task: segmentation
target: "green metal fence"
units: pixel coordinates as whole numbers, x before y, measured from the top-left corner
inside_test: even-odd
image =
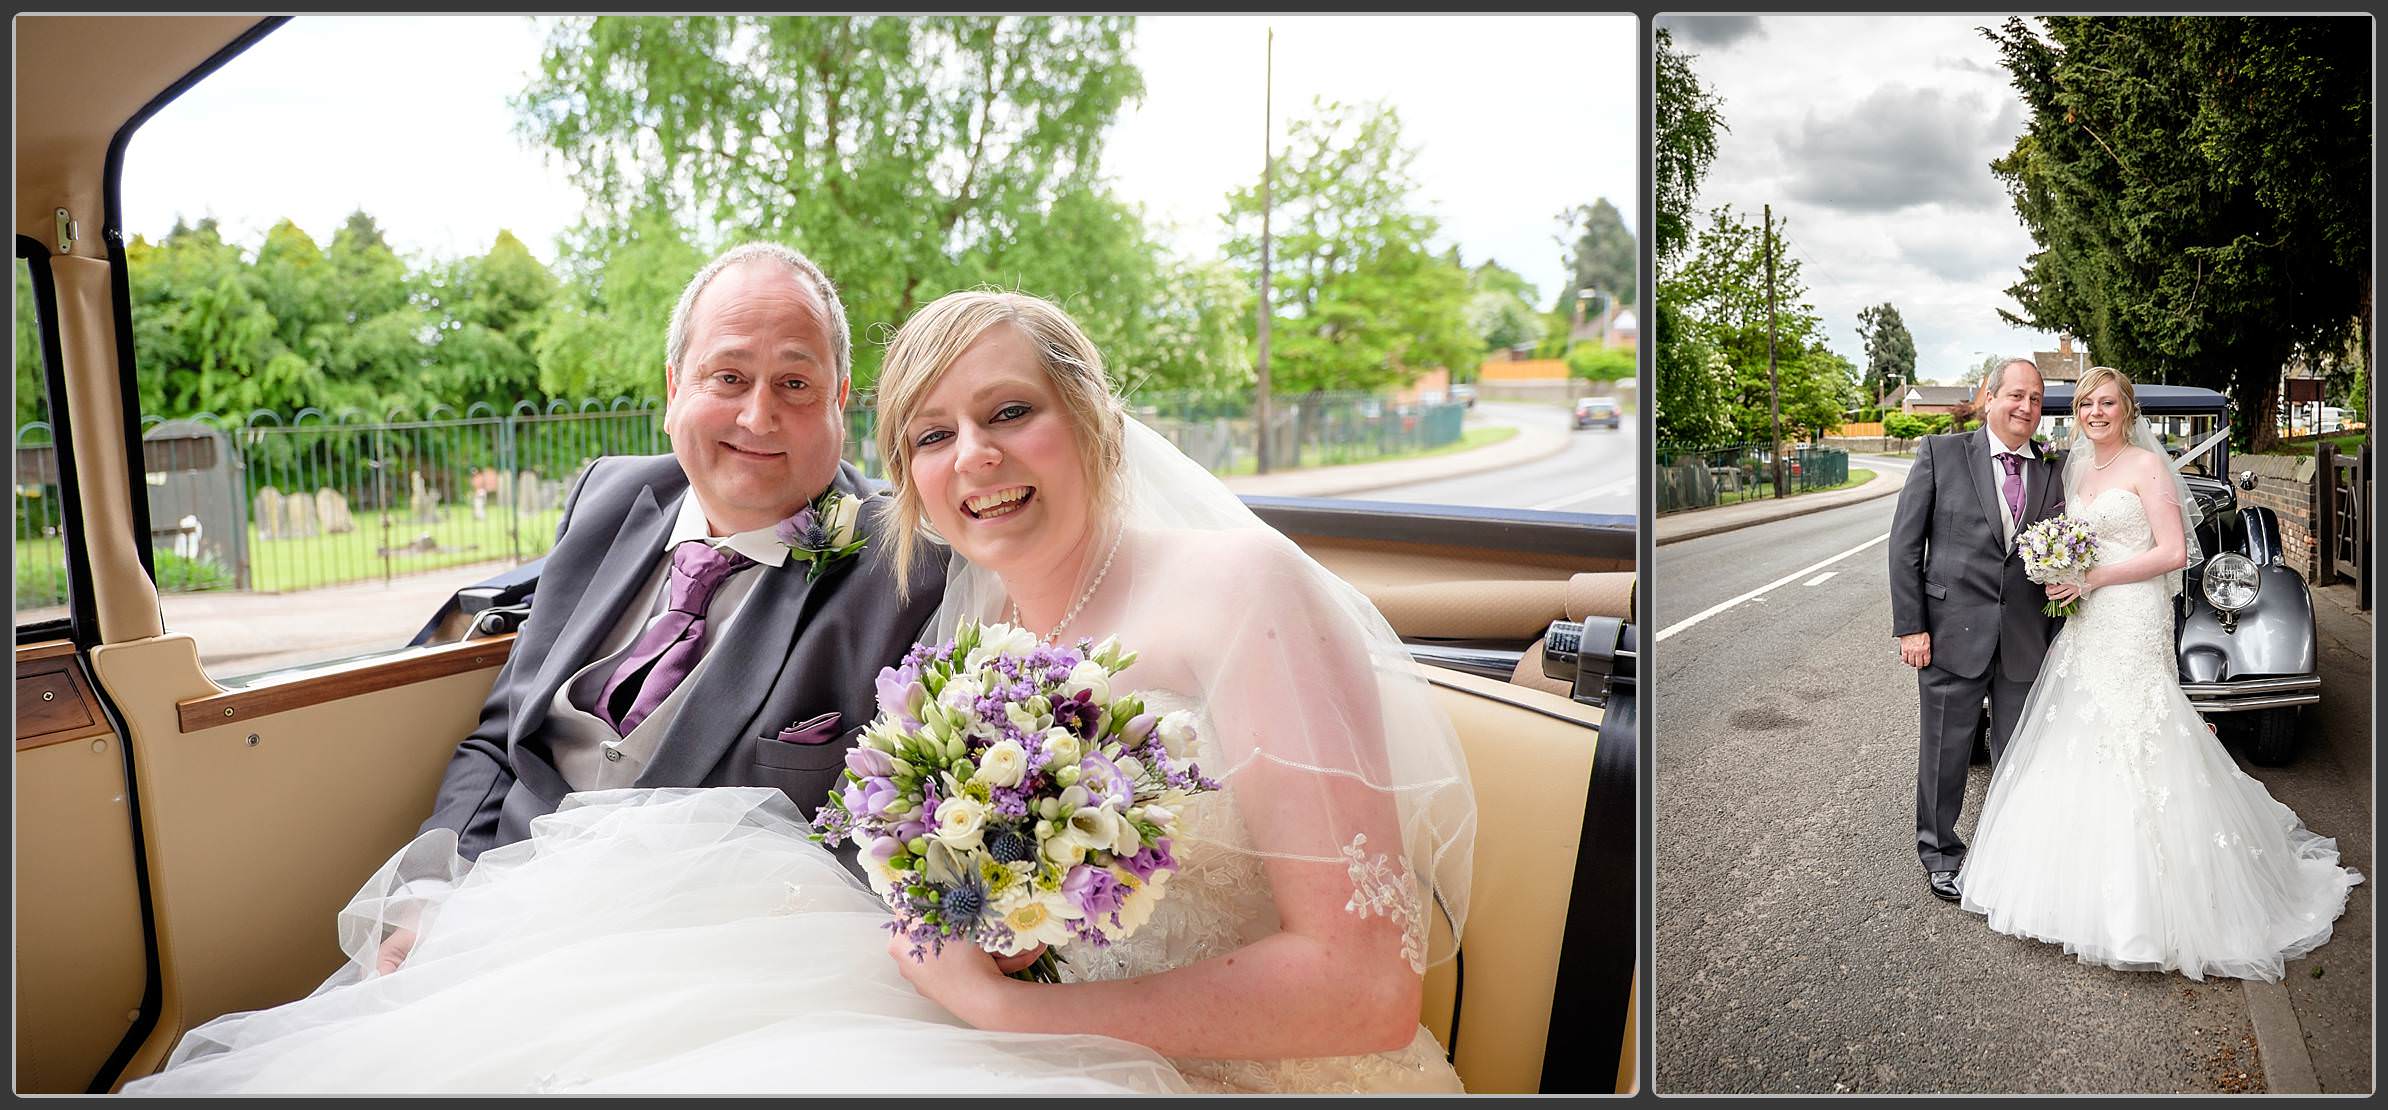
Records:
[[[548,551],[568,492],[581,469],[598,456],[668,452],[659,403],[621,400],[519,404],[505,414],[480,403],[462,413],[440,406],[422,416],[305,410],[287,418],[274,412],[143,420],[152,545],[163,591],[225,588],[277,592],[398,577],[476,563],[528,561]],[[1464,404],[1408,405],[1374,395],[1318,394],[1281,399],[1272,412],[1273,465],[1286,468],[1358,462],[1444,446],[1461,440]],[[35,422],[16,431],[16,602],[20,612],[64,605],[66,592],[55,452],[49,425]],[[1131,410],[1215,473],[1250,472],[1258,438],[1249,400],[1158,393],[1129,400]],[[845,457],[871,477],[885,476],[874,437],[875,411],[865,396],[848,407]]]
[[[1662,443],[1653,454],[1657,512],[1662,513],[1730,504],[1776,496],[1770,444],[1746,443],[1716,448],[1690,448]],[[1786,492],[1797,493],[1839,486],[1849,481],[1848,452],[1837,448],[1796,446],[1786,454]]]

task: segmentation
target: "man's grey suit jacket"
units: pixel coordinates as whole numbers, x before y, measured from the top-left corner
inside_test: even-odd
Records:
[[[2025,576],[2023,562],[2004,541],[2004,497],[1991,479],[1991,459],[1980,431],[1923,436],[1899,499],[1888,540],[1894,635],[1931,632],[1931,665],[1966,678],[1982,676],[1995,652],[2004,677],[2028,683],[2036,678],[2052,635],[2052,619],[2043,615],[2044,591]],[[2021,528],[2064,511],[2059,457],[2043,449],[2028,480]]]
[[[937,607],[944,580],[944,549],[925,544],[911,572],[909,599],[895,596],[891,543],[882,540],[891,500],[882,494],[867,501],[857,527],[872,542],[809,583],[801,561],[766,568],[739,613],[734,638],[707,644],[708,664],[694,675],[680,714],[634,786],[770,786],[782,789],[808,816],[835,784],[855,734],[875,713],[877,670],[900,661]],[[566,504],[555,546],[544,564],[532,608],[484,704],[477,727],[459,744],[423,829],[456,829],[460,854],[471,859],[491,847],[526,838],[531,819],[553,812],[569,792],[542,729],[557,688],[591,660],[658,564],[674,517],[669,509],[690,483],[673,455],[601,458],[587,468]],[[842,462],[833,484],[858,497],[866,491],[862,474]]]

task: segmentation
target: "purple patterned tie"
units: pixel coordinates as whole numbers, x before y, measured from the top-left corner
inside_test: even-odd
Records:
[[[626,737],[688,676],[701,656],[708,625],[704,614],[717,588],[733,573],[754,563],[735,551],[719,550],[704,541],[684,541],[674,549],[669,582],[669,608],[638,639],[601,690],[594,714]]]
[[[2000,452],[1996,456],[2002,463],[2007,473],[2001,488],[2010,513],[2010,520],[2019,529],[2024,508],[2024,491],[2021,470],[2024,459],[2020,454],[2011,452]]]

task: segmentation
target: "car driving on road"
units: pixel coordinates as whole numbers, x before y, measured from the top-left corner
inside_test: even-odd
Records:
[[[1602,397],[1586,397],[1578,400],[1574,408],[1573,425],[1577,430],[1598,426],[1617,430],[1621,425],[1621,417],[1618,405],[1614,399]]]

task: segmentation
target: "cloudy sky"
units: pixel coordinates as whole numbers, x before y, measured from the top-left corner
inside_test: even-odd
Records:
[[[1565,279],[1555,213],[1607,195],[1633,225],[1642,191],[1636,164],[1635,66],[1642,49],[1633,17],[1152,17],[1140,20],[1134,50],[1148,90],[1118,121],[1106,145],[1106,168],[1121,196],[1140,203],[1186,254],[1215,255],[1226,191],[1257,178],[1262,158],[1264,34],[1276,26],[1274,116],[1278,129],[1320,95],[1351,101],[1389,99],[1401,113],[1423,197],[1469,265],[1492,257],[1529,277],[1546,305]],[[353,208],[364,207],[404,251],[447,257],[484,250],[499,228],[510,228],[545,260],[582,205],[579,193],[516,136],[506,101],[534,71],[542,33],[523,17],[302,17],[284,26],[153,118],[128,149],[125,201],[129,231],[158,237],[180,217],[217,216],[232,239],[252,247],[284,215],[323,242]]]
[[[2027,118],[1992,45],[1975,28],[2003,23],[2004,16],[1668,16],[1664,21],[1705,85],[1720,96],[1728,132],[1702,185],[1699,209],[1730,203],[1754,223],[1762,204],[1772,203],[1835,350],[1863,366],[1857,311],[1885,301],[1895,304],[1916,340],[1919,378],[1954,382],[1987,354],[2022,354],[2055,347],[2055,335],[2007,326],[1996,310],[2017,308],[2005,293],[2034,247],[1987,164],[2010,149]]]

